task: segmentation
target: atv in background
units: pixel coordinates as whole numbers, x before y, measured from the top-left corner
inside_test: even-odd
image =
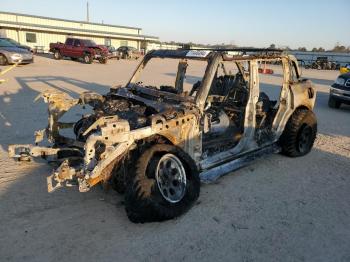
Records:
[[[340,66],[341,65],[335,62],[329,61],[327,56],[323,57],[317,57],[316,61],[314,62],[310,65],[306,65],[305,68],[307,69],[312,68],[310,69],[325,70],[339,70]]]

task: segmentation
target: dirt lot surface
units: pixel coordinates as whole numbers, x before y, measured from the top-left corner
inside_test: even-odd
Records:
[[[123,197],[111,191],[105,193],[97,186],[87,193],[79,193],[77,188],[66,188],[48,195],[46,187],[46,176],[50,174],[52,168],[44,162],[17,163],[7,157],[7,146],[11,143],[32,143],[34,130],[45,128],[47,121],[46,106],[43,102],[33,103],[34,98],[42,91],[52,89],[63,91],[74,97],[86,89],[104,93],[111,86],[125,83],[138,63],[134,61],[111,61],[106,65],[96,63],[88,65],[68,60],[57,61],[44,57],[36,57],[34,64],[19,67],[6,75],[8,82],[0,85],[0,261],[218,261],[350,261],[350,107],[343,107],[338,110],[328,108],[327,103],[329,87],[338,75],[335,71],[304,70],[304,77],[310,78],[316,84],[318,92],[315,110],[319,124],[319,131],[314,150],[307,156],[295,159],[274,155],[258,160],[251,165],[222,178],[214,184],[202,186],[199,201],[188,213],[178,219],[161,223],[133,224],[127,219],[123,205]],[[278,69],[275,75],[262,77],[263,82],[278,92],[278,84],[282,82]],[[149,78],[158,77],[165,81],[172,75],[162,73],[170,64],[159,65]],[[193,79],[187,78],[190,85]],[[192,73],[196,78],[196,69]]]

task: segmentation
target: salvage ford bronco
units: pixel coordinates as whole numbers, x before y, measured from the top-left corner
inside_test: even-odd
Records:
[[[316,93],[311,81],[301,78],[296,58],[274,49],[237,49],[233,50],[159,50],[149,52],[143,59],[125,87],[112,88],[104,95],[85,91],[77,100],[60,93],[49,91],[42,93],[41,97],[48,103],[48,127],[35,133],[35,145],[9,145],[9,155],[20,160],[27,160],[32,157],[41,157],[57,164],[57,168],[47,179],[49,193],[65,185],[78,185],[81,192],[85,192],[97,184],[110,185],[119,192],[125,194],[125,209],[130,220],[134,222],[160,221],[176,217],[187,211],[196,202],[200,192],[200,182],[208,183],[217,179],[221,176],[245,165],[252,160],[266,154],[279,152],[292,157],[302,156],[310,152],[316,136],[317,122],[313,110]],[[276,62],[282,65],[282,73],[283,81],[279,89],[278,99],[273,100],[261,90],[260,76],[258,70],[262,63]],[[162,75],[163,80],[172,75],[175,82],[154,84],[157,79],[147,74],[144,81],[142,76],[155,59],[161,63],[169,61],[174,65],[175,72]],[[62,122],[62,116],[78,105],[92,107],[91,113],[84,116],[75,122]],[[195,77],[188,66],[194,63],[197,74],[197,66],[203,65],[203,78]],[[61,134],[68,129],[72,131],[72,137]],[[46,139],[52,145],[48,147],[40,146]],[[234,71],[227,69],[234,64]]]

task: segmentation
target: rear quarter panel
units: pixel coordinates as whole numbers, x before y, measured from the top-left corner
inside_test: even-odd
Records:
[[[306,107],[310,110],[313,110],[315,104],[316,96],[316,91],[313,83],[309,80],[303,80],[293,84],[290,86],[292,97],[292,108],[295,109],[302,106]]]

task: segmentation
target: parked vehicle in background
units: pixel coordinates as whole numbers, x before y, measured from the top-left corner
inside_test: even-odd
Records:
[[[350,72],[341,75],[336,79],[335,83],[331,86],[330,91],[329,99],[328,103],[329,107],[334,108],[339,108],[343,102],[345,104],[350,104]]]
[[[108,52],[108,58],[110,59],[115,58],[119,60],[120,59],[120,55],[118,51],[116,50],[114,46],[107,46]]]
[[[19,62],[22,64],[32,63],[33,61],[33,54],[27,50],[23,48],[20,48],[3,38],[0,38],[0,65],[14,64]]]
[[[305,66],[306,69],[312,68],[310,69],[325,70],[336,70],[340,68],[340,65],[335,62],[333,62],[329,61],[327,56],[323,56],[325,57],[317,57],[316,61],[311,64]]]
[[[350,64],[346,64],[345,66],[340,67],[340,72],[341,74],[348,73],[350,72]]]
[[[58,60],[64,57],[69,57],[74,60],[82,59],[84,63],[90,64],[94,60],[98,60],[99,62],[104,64],[107,63],[108,57],[108,49],[104,46],[98,46],[94,41],[85,39],[67,38],[65,43],[50,43],[50,52],[53,52],[54,59]]]
[[[120,58],[125,59],[136,59],[140,58],[143,55],[141,51],[140,51],[134,47],[126,46],[122,46],[117,49],[118,53],[119,51]]]
[[[23,45],[16,41],[10,38],[1,37],[0,39],[4,39],[11,43],[12,44],[19,48],[25,49],[33,53],[33,49],[30,47],[26,45]]]

